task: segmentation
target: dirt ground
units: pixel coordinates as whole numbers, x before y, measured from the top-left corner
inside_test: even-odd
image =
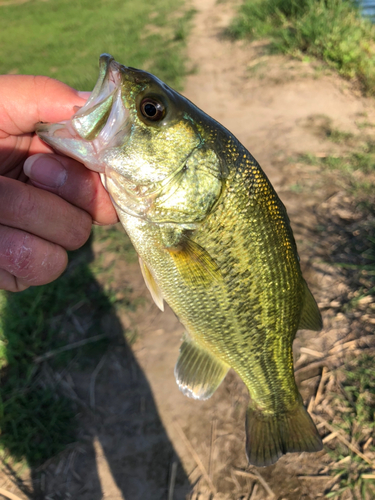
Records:
[[[244,421],[247,393],[240,379],[232,371],[211,399],[203,402],[188,399],[179,392],[173,374],[183,329],[169,307],[163,314],[152,303],[137,265],[120,262],[117,267],[113,285],[131,287],[133,297],[145,299],[135,313],[106,318],[112,334],[136,327],[138,337],[130,349],[123,340],[116,343],[104,354],[95,370],[75,371],[63,375],[66,385],[80,403],[78,443],[42,467],[21,484],[3,471],[0,486],[15,495],[4,494],[4,498],[76,499],[89,500],[182,500],[186,498],[197,500],[259,500],[270,498],[281,500],[304,500],[322,498],[332,478],[325,473],[330,459],[325,450],[315,454],[286,455],[273,466],[259,469],[248,467],[244,449]],[[348,288],[343,275],[323,258],[327,249],[317,228],[320,215],[345,196],[333,183],[319,183],[317,168],[290,161],[299,154],[308,152],[320,155],[338,152],[342,147],[323,138],[317,133],[322,117],[328,117],[337,128],[358,134],[358,118],[365,116],[367,121],[375,123],[375,108],[373,100],[362,97],[350,84],[310,63],[264,54],[264,43],[232,42],[221,35],[233,14],[233,3],[210,0],[193,0],[196,13],[188,50],[192,74],[188,77],[184,92],[186,96],[229,129],[251,152],[262,166],[288,210],[298,247],[304,274],[322,310],[325,328],[321,333],[299,332],[295,344],[297,380],[306,403],[315,395],[322,366],[318,361],[351,333],[353,326],[346,316],[336,311],[335,304]],[[93,247],[94,254],[99,255],[104,249],[98,244]],[[301,184],[305,187],[302,191],[294,187]]]

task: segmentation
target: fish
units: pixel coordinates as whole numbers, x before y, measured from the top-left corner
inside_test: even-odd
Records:
[[[247,150],[227,129],[152,74],[116,62],[112,56],[103,53],[99,60],[99,78],[87,102],[68,121],[57,123],[39,123],[36,128],[39,137],[57,151],[76,159],[100,175],[115,207],[119,218],[138,254],[143,277],[155,303],[162,311],[166,301],[186,328],[174,372],[177,383],[184,395],[200,400],[209,399],[222,382],[230,368],[238,374],[248,389],[250,397],[246,413],[246,452],[249,463],[258,466],[271,465],[287,452],[315,452],[322,449],[322,441],[311,417],[304,406],[294,378],[292,344],[298,328],[319,331],[322,327],[322,319],[317,304],[302,275],[296,246],[286,209],[259,164]]]

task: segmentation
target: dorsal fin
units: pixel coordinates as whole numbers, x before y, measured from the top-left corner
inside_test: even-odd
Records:
[[[229,369],[229,366],[214,356],[207,350],[203,348],[195,342],[185,337],[180,349],[180,354],[175,367],[175,374],[177,383],[181,391],[186,395],[195,399],[204,400],[210,398],[223,380]]]
[[[320,331],[323,325],[322,322],[322,317],[316,302],[305,281],[303,279],[304,287],[304,303],[301,316],[299,325],[299,329],[306,329],[316,331]]]
[[[139,262],[142,274],[145,281],[147,287],[155,303],[161,311],[164,311],[164,306],[163,297],[160,289],[147,266],[139,256]]]

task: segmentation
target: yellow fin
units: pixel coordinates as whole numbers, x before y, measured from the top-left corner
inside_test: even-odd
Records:
[[[293,410],[280,414],[266,415],[250,405],[247,410],[246,423],[246,451],[249,463],[256,466],[267,466],[273,464],[284,454],[291,452],[316,452],[322,449],[322,442],[318,432],[310,416],[301,402]]]
[[[164,311],[164,306],[163,297],[160,289],[147,266],[139,256],[139,262],[142,274],[145,281],[147,287],[155,303],[161,311]]]
[[[211,396],[219,386],[225,377],[230,367],[207,351],[192,340],[185,339],[180,348],[180,354],[175,367],[175,375],[177,383],[181,391],[186,395],[195,399],[205,400],[211,397]]]
[[[305,281],[304,282],[304,303],[301,316],[299,325],[299,329],[306,329],[316,331],[320,331],[323,327],[321,314],[314,298]]]
[[[207,251],[188,237],[183,236],[180,241],[179,246],[165,249],[170,253],[179,272],[185,281],[191,285],[200,285],[209,286],[213,281],[217,281],[221,279],[221,273],[219,268]]]

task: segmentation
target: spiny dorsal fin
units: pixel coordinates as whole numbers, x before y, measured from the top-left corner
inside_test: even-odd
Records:
[[[198,244],[186,236],[182,237],[179,244],[177,247],[166,249],[172,257],[179,272],[185,281],[190,285],[200,285],[209,286],[213,281],[217,281],[221,279],[221,273],[219,268],[207,251]]]
[[[299,325],[299,329],[306,329],[316,331],[320,331],[323,325],[321,315],[316,302],[305,281],[304,282],[304,303],[300,321]]]
[[[139,256],[139,262],[142,274],[145,281],[147,287],[155,303],[161,311],[164,311],[164,306],[163,297],[160,289],[147,266]]]
[[[205,400],[211,397],[223,380],[230,367],[215,357],[208,351],[200,346],[192,340],[185,338],[180,349],[180,354],[175,367],[175,374],[177,383],[181,391],[186,395],[195,399]]]

